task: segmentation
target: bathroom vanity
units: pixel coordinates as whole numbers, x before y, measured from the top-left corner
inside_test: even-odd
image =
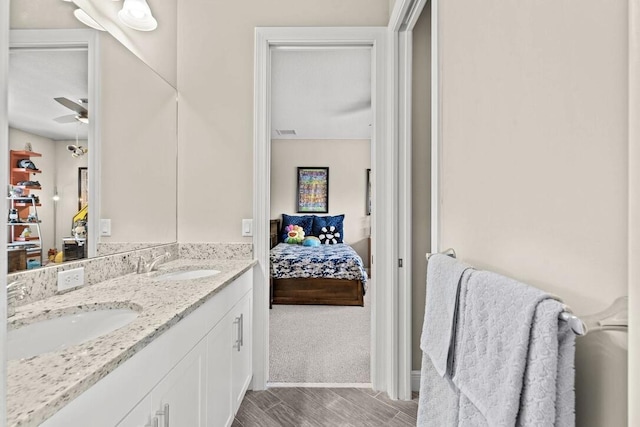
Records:
[[[149,274],[130,274],[20,307],[10,325],[28,324],[31,319],[57,315],[71,310],[86,311],[125,307],[138,311],[138,316],[126,326],[81,344],[71,346],[62,351],[45,353],[34,357],[8,361],[8,426],[116,426],[129,427],[160,426],[230,426],[252,378],[252,320],[253,260],[185,260],[181,259],[161,265],[160,270]],[[199,278],[190,271],[219,271]]]

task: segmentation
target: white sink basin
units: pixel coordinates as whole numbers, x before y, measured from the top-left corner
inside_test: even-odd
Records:
[[[163,274],[154,278],[157,280],[163,281],[184,280],[189,280],[203,278],[217,275],[221,271],[210,269],[202,269],[198,270],[192,270],[180,271]]]
[[[66,315],[36,322],[8,331],[7,341],[8,347],[8,359],[18,359],[32,357],[43,353],[60,351],[70,346],[76,345],[96,338],[120,328],[130,323],[140,314],[132,309],[103,309],[95,311],[85,311],[78,313]]]

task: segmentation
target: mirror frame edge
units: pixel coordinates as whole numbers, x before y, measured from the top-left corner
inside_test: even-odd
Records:
[[[8,74],[9,52],[10,1],[1,1],[0,6],[0,130],[0,164],[8,164],[9,160],[8,127]],[[6,336],[7,310],[6,287],[8,269],[7,248],[5,244],[0,249],[0,320],[3,324],[0,330],[0,354],[6,355],[7,345]],[[6,424],[7,416],[6,399],[7,375],[7,361],[4,355],[0,360],[0,424]],[[6,189],[8,184],[8,174],[0,174],[0,188]],[[7,227],[3,226],[0,232],[0,238],[6,243],[8,234]],[[9,204],[5,197],[5,208]]]
[[[87,45],[88,51],[88,96],[90,100],[94,100],[91,107],[93,117],[100,117],[100,57],[99,53],[100,43],[100,36],[96,30],[82,29],[17,29],[8,31],[7,59],[10,47],[23,46],[61,46],[81,43]],[[97,247],[99,235],[99,224],[101,208],[99,195],[101,188],[100,180],[101,172],[99,159],[101,151],[100,128],[100,120],[90,120],[88,127],[88,139],[90,147],[88,155],[89,179],[89,191],[88,234],[89,238],[87,259],[95,257],[97,253]],[[7,136],[5,149],[1,148],[3,155],[7,155],[9,149],[8,136],[8,123],[6,123]],[[8,72],[7,77],[5,90],[8,90]],[[4,268],[5,276],[8,272],[7,268]],[[6,254],[3,259],[6,263]],[[7,183],[1,188],[6,188]],[[8,158],[3,162],[8,162]]]

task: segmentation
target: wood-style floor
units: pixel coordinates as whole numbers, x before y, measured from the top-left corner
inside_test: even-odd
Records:
[[[417,396],[411,401],[393,401],[387,398],[386,394],[367,389],[345,388],[273,388],[265,391],[252,392],[248,391],[235,419],[232,427],[256,427],[345,426],[372,427],[381,426],[404,427],[416,425],[417,409]]]

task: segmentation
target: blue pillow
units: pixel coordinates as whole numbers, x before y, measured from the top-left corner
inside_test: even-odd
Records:
[[[286,228],[289,225],[298,225],[303,228],[306,236],[312,235],[313,221],[314,220],[313,215],[295,216],[291,216],[286,214],[282,214],[282,226],[280,234],[279,242],[284,242],[287,237],[287,233]]]
[[[312,235],[319,237],[327,231],[333,231],[330,243],[343,243],[344,236],[343,229],[344,214],[336,216],[314,216],[313,221],[313,230]],[[329,227],[335,227],[333,230]],[[324,227],[326,231],[322,231]]]
[[[321,242],[319,238],[314,236],[306,236],[302,244],[303,246],[308,247],[317,247],[321,245]]]

